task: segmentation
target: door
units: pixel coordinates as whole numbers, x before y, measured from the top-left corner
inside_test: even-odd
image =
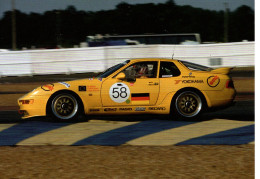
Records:
[[[157,77],[158,61],[146,61],[144,62],[137,62],[132,64],[126,68],[122,71],[126,76],[126,78],[121,80],[115,78],[117,77],[115,76],[104,81],[102,85],[101,94],[102,102],[103,106],[138,106],[155,105],[157,101],[159,92],[159,80]]]
[[[177,66],[176,66],[174,62],[170,61],[161,61],[160,64],[159,81],[160,79],[160,93],[158,101],[158,103],[161,103],[170,92],[175,91],[180,87],[176,85],[176,81],[181,81],[182,78],[180,76],[181,73]]]

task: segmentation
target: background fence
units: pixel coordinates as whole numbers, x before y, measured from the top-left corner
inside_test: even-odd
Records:
[[[55,74],[73,73],[96,72],[102,71],[111,66],[127,59],[136,58],[148,58],[152,57],[169,58],[184,60],[211,67],[234,66],[254,66],[255,46],[255,42],[241,42],[237,43],[226,43],[202,45],[148,45],[126,46],[95,47],[66,49],[44,50],[36,50],[16,51],[0,52],[0,76],[11,76],[32,75]]]

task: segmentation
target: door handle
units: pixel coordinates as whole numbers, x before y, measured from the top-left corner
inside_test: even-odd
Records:
[[[158,85],[158,83],[156,82],[148,82],[148,85]]]

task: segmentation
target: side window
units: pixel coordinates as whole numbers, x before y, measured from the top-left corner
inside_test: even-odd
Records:
[[[157,70],[158,62],[138,62],[133,64],[122,71],[123,72],[126,74],[126,78],[156,78],[157,74]]]
[[[161,63],[160,68],[160,74],[159,76],[160,78],[175,77],[180,75],[180,71],[173,62],[161,62],[160,65]]]

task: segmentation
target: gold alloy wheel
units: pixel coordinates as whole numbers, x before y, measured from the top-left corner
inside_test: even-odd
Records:
[[[184,117],[194,117],[197,115],[198,115],[202,108],[202,102],[200,97],[197,93],[190,91],[187,91],[183,92],[179,95],[178,96],[176,100],[175,106],[179,114]]]
[[[65,120],[72,119],[76,114],[78,110],[78,103],[74,96],[73,96],[69,94],[60,94],[53,99],[52,104],[52,111],[55,116],[56,117],[60,119]]]

